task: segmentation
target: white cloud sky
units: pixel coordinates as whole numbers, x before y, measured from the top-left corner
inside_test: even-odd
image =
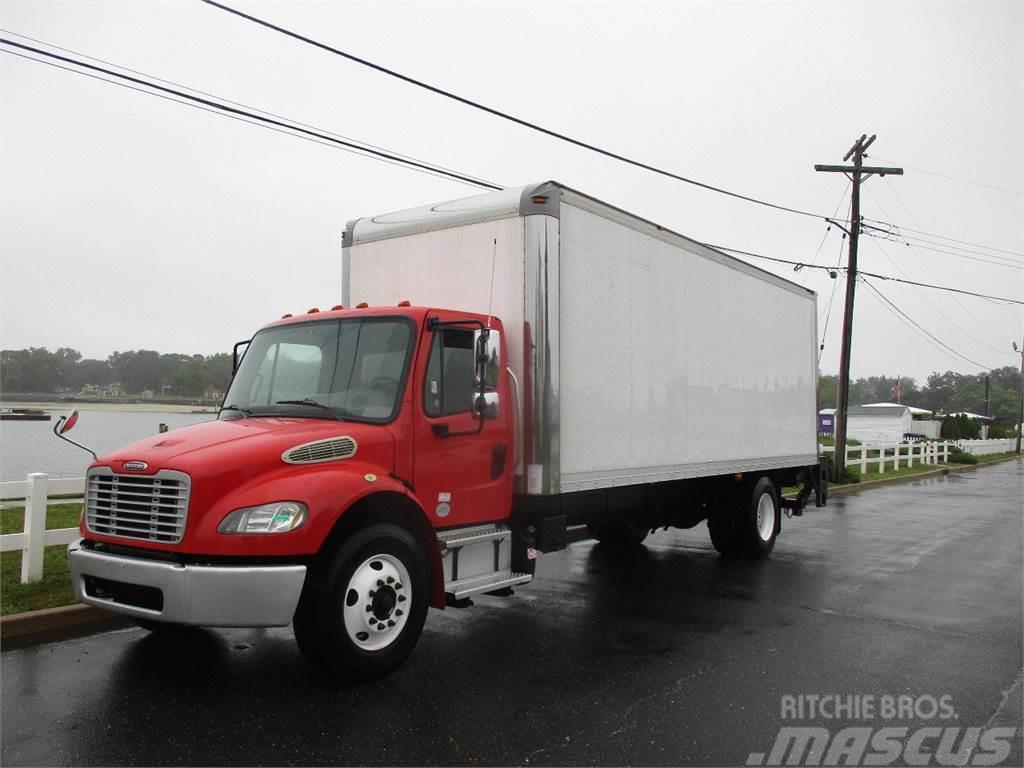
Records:
[[[832,213],[845,189],[844,177],[813,172],[815,162],[837,163],[858,135],[877,133],[872,162],[905,164],[906,176],[871,180],[864,186],[863,215],[1017,253],[1024,260],[1024,197],[914,170],[932,171],[1017,191],[1024,190],[1024,6],[1019,3],[615,3],[239,3],[237,7],[366,58],[584,140],[716,185],[799,208]],[[471,189],[6,55],[0,56],[0,249],[0,343],[5,348],[71,346],[94,358],[131,347],[212,354],[283,313],[340,300],[340,235],[348,219],[473,194]],[[4,28],[510,186],[552,178],[695,238],[799,261],[836,262],[843,244],[823,223],[740,202],[630,168],[440,98],[199,3],[6,3],[0,16]],[[1022,334],[1022,308],[888,283],[879,288],[911,317],[956,351],[987,366],[1014,365],[1010,342]],[[858,294],[852,373],[925,376],[932,370],[979,370],[915,334],[863,289]],[[866,270],[1005,296],[1024,297],[1024,271],[864,237],[860,265]],[[819,291],[820,331],[833,285],[826,275],[755,262]],[[839,287],[820,364],[824,373],[837,370],[843,286]]]

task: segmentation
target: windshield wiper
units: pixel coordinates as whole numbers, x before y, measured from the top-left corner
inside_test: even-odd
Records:
[[[324,410],[329,411],[335,419],[341,420],[341,418],[332,407],[308,398],[296,399],[275,401],[275,404],[292,405],[299,405],[315,407]]]
[[[237,411],[242,413],[247,416],[252,415],[253,411],[239,406],[234,404],[221,407],[220,411]]]

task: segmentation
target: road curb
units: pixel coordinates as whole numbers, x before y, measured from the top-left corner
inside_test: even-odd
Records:
[[[932,471],[889,478],[882,478],[861,483],[838,486],[829,486],[829,495],[840,495],[862,489],[938,476],[946,475],[950,473],[971,470],[977,470],[985,467],[997,465],[1008,461],[1019,460],[1019,456],[1012,456],[994,461],[971,465],[945,466]]]
[[[132,625],[132,620],[124,616],[90,606],[77,604],[15,614],[0,618],[0,644],[4,650],[8,650],[95,633],[99,631]]]

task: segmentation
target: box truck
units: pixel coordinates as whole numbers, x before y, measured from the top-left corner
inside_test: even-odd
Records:
[[[814,292],[557,183],[547,182],[349,222],[343,235],[341,303],[328,309],[285,315],[235,347],[235,373],[217,420],[161,434],[99,457],[88,470],[80,539],[68,548],[77,599],[128,615],[153,632],[185,625],[228,627],[293,625],[300,650],[313,665],[346,682],[381,675],[401,664],[416,642],[430,607],[469,606],[474,595],[507,595],[533,578],[537,556],[567,547],[567,529],[584,527],[608,550],[637,546],[656,527],[691,528],[706,521],[712,543],[723,556],[765,557],[775,545],[784,515],[801,514],[811,497],[822,506],[827,492],[816,441],[816,314]]]

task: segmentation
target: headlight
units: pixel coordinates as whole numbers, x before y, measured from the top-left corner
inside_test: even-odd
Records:
[[[265,504],[233,511],[224,518],[218,527],[218,532],[229,534],[263,534],[288,532],[297,529],[305,522],[308,508],[302,503],[290,501]]]

